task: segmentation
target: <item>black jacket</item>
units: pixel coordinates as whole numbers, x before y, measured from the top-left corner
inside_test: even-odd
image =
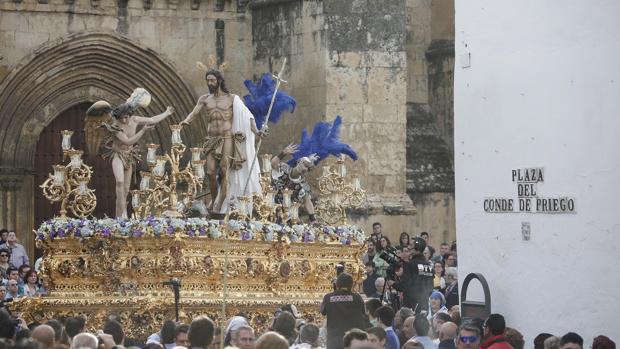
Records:
[[[428,299],[433,289],[433,280],[434,276],[433,269],[429,262],[421,255],[416,255],[411,261],[403,263],[403,272],[400,281],[395,284],[395,288],[403,293],[403,302],[402,306],[415,309],[416,314],[423,310],[428,310]]]

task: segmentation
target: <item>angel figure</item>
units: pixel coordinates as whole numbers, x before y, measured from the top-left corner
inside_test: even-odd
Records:
[[[132,115],[138,107],[146,107],[150,104],[151,98],[149,92],[142,88],[136,88],[126,102],[114,108],[107,101],[99,101],[95,103],[87,110],[85,124],[85,131],[87,147],[90,154],[99,154],[105,159],[110,159],[116,183],[116,208],[115,213],[117,218],[127,218],[127,197],[129,193],[132,172],[140,157],[139,148],[136,144],[147,131],[153,128],[156,124],[175,112],[174,108],[169,106],[163,113],[153,117],[143,117]],[[138,126],[143,126],[140,130],[136,132]]]

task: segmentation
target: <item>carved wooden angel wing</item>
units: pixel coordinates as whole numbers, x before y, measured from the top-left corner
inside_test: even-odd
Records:
[[[108,125],[112,124],[113,120],[111,114],[112,108],[110,104],[104,101],[99,101],[95,103],[87,110],[84,129],[87,148],[87,153],[91,155],[97,155],[101,146],[109,136],[110,132]]]

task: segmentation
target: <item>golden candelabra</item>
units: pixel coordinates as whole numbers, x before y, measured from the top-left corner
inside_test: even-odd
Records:
[[[60,218],[65,218],[69,209],[77,217],[83,218],[89,215],[94,211],[97,201],[94,190],[87,187],[92,175],[92,168],[84,163],[82,160],[83,151],[73,149],[71,145],[71,137],[74,131],[65,130],[61,131],[63,137],[61,144],[63,152],[63,159],[69,156],[69,164],[65,165],[53,165],[54,172],[40,186],[45,197],[51,202],[61,201]]]
[[[156,154],[159,144],[147,144],[147,161],[150,171],[141,173],[141,182],[138,190],[133,190],[131,202],[136,218],[142,218],[149,215],[175,217],[183,217],[182,209],[192,203],[197,193],[201,188],[205,176],[204,167],[205,161],[200,158],[202,148],[191,148],[192,158],[183,170],[180,169],[180,160],[187,147],[182,142],[180,133],[182,126],[178,125],[171,125],[172,137],[172,145],[169,153],[162,156]],[[177,191],[177,185],[183,182],[187,183],[187,192],[181,193],[182,199],[179,203],[179,195]],[[166,173],[166,164],[170,164],[170,172]]]
[[[291,199],[291,191],[286,188],[282,189],[282,199],[280,203],[275,202],[278,191],[272,184],[272,171],[271,164],[272,154],[262,154],[262,162],[260,182],[263,194],[262,197],[255,194],[253,198],[253,209],[263,222],[288,222],[292,224],[300,222],[298,211],[301,204]]]
[[[328,224],[333,225],[339,225],[346,224],[346,208],[352,208],[359,207],[366,201],[366,193],[361,187],[359,178],[356,176],[352,176],[352,183],[347,183],[346,179],[347,171],[344,159],[345,158],[341,157],[337,159],[336,166],[324,166],[322,176],[318,179],[319,197],[318,203],[316,206],[316,212],[319,219]]]

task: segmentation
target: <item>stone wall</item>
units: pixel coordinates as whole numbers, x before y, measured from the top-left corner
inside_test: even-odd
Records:
[[[60,69],[70,69],[66,64],[45,72],[46,60],[35,68],[27,64],[37,61],[37,53],[47,52],[54,43],[69,45],[75,37],[89,33],[106,33],[105,55],[122,56],[107,68],[122,67],[122,72],[110,71],[111,78],[100,74],[87,82],[95,86],[69,92],[75,82],[49,88],[64,91],[62,102],[51,94],[40,93],[37,102],[19,95],[27,105],[37,105],[27,112],[16,107],[13,113],[23,119],[22,132],[31,143],[36,141],[39,131],[70,103],[87,101],[94,96],[118,101],[140,81],[149,81],[147,88],[157,84],[163,73],[148,70],[154,67],[165,69],[175,82],[167,81],[154,89],[161,92],[153,96],[159,108],[175,102],[178,111],[170,121],[177,122],[188,113],[197,96],[206,92],[203,73],[196,68],[196,61],[206,62],[208,54],[216,54],[218,62],[227,61],[226,81],[233,92],[244,95],[243,79],[259,79],[261,73],[278,71],[285,57],[288,61],[283,77],[289,82],[282,87],[298,100],[297,111],[271,128],[271,136],[265,140],[263,152],[277,153],[289,142],[298,142],[302,128],[309,128],[318,120],[332,120],[338,115],[343,116],[342,138],[357,150],[360,160],[350,166],[350,171],[358,174],[368,192],[368,205],[352,214],[352,219],[367,230],[374,220],[383,221],[395,237],[402,231],[417,232],[424,227],[434,233],[454,230],[450,210],[450,186],[444,183],[450,175],[444,154],[424,163],[417,182],[429,184],[422,188],[411,187],[415,159],[429,158],[428,152],[436,154],[437,148],[412,147],[411,134],[422,130],[445,142],[451,133],[451,126],[441,127],[437,115],[450,122],[449,60],[443,59],[441,64],[429,63],[427,52],[433,38],[432,24],[435,17],[434,0],[256,0],[251,2],[243,0],[50,0],[46,3],[36,0],[0,1],[0,57],[0,100],[3,94],[2,87],[19,72],[37,71],[38,79],[65,74]],[[99,68],[95,42],[92,48],[73,58],[69,49],[64,54],[83,63],[93,60],[90,70]],[[0,158],[0,171],[10,177],[16,171],[27,176],[29,156],[25,156],[20,169]],[[32,215],[26,210],[16,224],[23,233],[32,230]],[[22,189],[23,207],[30,207],[34,191],[30,183]],[[159,129],[151,140],[166,143],[168,134]],[[131,51],[124,55],[110,48],[114,41]],[[412,103],[416,103],[425,113],[412,117]],[[183,134],[192,143],[197,142],[201,134]],[[410,198],[419,201],[421,216],[413,218],[417,211]],[[412,118],[425,119],[426,124],[411,124]],[[124,84],[121,80],[122,74],[133,75]],[[448,196],[439,200],[434,193],[440,191]],[[136,54],[147,57],[148,61],[132,58]],[[428,163],[439,164],[439,172]],[[63,55],[55,61],[63,62]]]

